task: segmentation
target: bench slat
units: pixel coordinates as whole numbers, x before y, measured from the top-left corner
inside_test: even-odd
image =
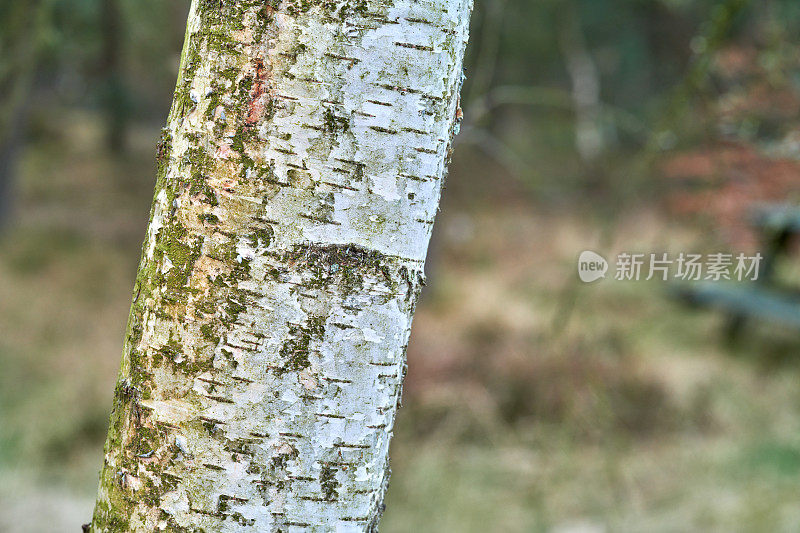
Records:
[[[766,321],[780,322],[788,326],[800,328],[800,298],[761,287],[743,286],[707,282],[676,288],[676,293],[693,304],[721,309],[731,314],[751,317]]]
[[[753,213],[753,225],[765,229],[776,232],[780,232],[787,231],[793,233],[800,233],[800,208],[792,205],[786,205],[777,204],[773,205],[766,205],[756,208]]]

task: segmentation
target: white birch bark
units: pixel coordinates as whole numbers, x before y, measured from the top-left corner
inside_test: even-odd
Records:
[[[405,350],[456,121],[471,0],[193,0],[175,100],[159,151],[159,178],[137,281],[91,531],[266,531],[375,531],[388,478],[388,448],[405,369]]]

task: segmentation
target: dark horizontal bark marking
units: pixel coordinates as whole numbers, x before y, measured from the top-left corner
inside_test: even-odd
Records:
[[[361,61],[360,59],[356,58],[329,53],[327,53],[324,55],[330,58],[338,60],[351,62],[354,65],[360,63]]]
[[[309,395],[305,394],[307,395],[301,395],[300,398],[306,400],[313,401],[322,399],[322,397],[320,396]]]
[[[210,384],[222,386],[225,386],[225,383],[220,382],[210,378],[198,377],[196,379]]]
[[[329,224],[337,226],[341,226],[341,223],[337,221],[324,219],[322,218],[304,214],[298,215],[303,218],[324,224]]]
[[[399,177],[404,178],[405,178],[417,181],[424,182],[430,181],[430,180],[417,176],[405,174],[399,174]]]
[[[224,500],[228,500],[237,502],[238,503],[246,503],[251,500],[248,499],[234,496],[222,494],[220,494],[219,498]]]
[[[222,346],[238,349],[245,350],[249,350],[250,348],[251,347],[240,345],[242,344],[236,344],[230,341],[228,341]],[[244,325],[237,322],[233,322],[238,325]]]
[[[291,184],[274,179],[264,178],[264,181],[271,184],[282,187],[292,187],[292,185]],[[275,223],[276,225],[280,225],[280,223],[276,222]]]
[[[224,519],[225,517],[226,516],[222,513],[218,512],[212,512],[204,510],[191,508],[188,510],[193,513],[200,514],[207,516]]]
[[[423,94],[423,92],[417,89],[416,89],[388,84],[372,84],[378,87],[392,91],[403,93],[416,94]]]
[[[207,395],[202,395],[205,397],[209,399],[211,399],[221,403],[234,404],[235,402],[231,399],[219,396]]]
[[[249,217],[254,221],[263,223],[269,225],[276,225],[280,224],[276,221],[271,219],[268,219],[264,217],[259,215],[254,215],[256,216]]]
[[[327,463],[327,464],[340,467],[346,467],[348,468],[357,466],[357,464],[353,462],[339,461],[334,461]]]
[[[400,24],[399,20],[395,19],[391,19],[387,17],[384,14],[380,13],[371,12],[367,12],[364,16],[368,19],[373,20],[385,24]]]
[[[395,130],[378,126],[369,126],[369,128],[373,130],[381,133],[392,134],[397,134],[398,132],[399,131]]]
[[[434,48],[429,46],[424,45],[420,45],[411,43],[395,42],[395,46],[406,48],[415,49],[423,51],[427,51],[431,52],[434,51]]]
[[[250,289],[244,288],[238,288],[239,292],[243,294],[251,297],[257,299],[262,297],[264,295],[261,293]],[[250,334],[255,337],[259,338],[263,338],[264,336],[263,334],[255,333],[251,332]],[[258,306],[258,301],[253,301],[252,305]]]
[[[365,166],[365,163],[353,160],[338,158],[334,158],[334,160],[345,163],[351,164],[355,166],[361,167]]]
[[[325,181],[321,181],[321,183],[331,186],[331,187],[343,189],[354,191],[359,191],[359,189],[346,185]]]

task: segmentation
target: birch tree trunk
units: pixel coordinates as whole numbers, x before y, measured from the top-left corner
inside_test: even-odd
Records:
[[[388,479],[388,448],[405,369],[405,349],[416,299],[423,281],[423,265],[455,128],[471,0],[193,0],[174,103],[159,149],[158,180],[134,295],[91,531],[375,531]]]

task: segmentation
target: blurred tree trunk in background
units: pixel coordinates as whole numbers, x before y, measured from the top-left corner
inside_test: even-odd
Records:
[[[600,160],[606,148],[606,143],[601,120],[602,105],[601,100],[601,83],[599,71],[585,41],[578,8],[574,1],[565,2],[563,27],[560,32],[559,40],[567,71],[572,82],[572,95],[575,118],[575,147],[585,169],[588,189],[597,194],[607,187],[603,176]]]
[[[89,531],[286,531],[293,527],[314,531],[375,531],[388,478],[388,448],[405,369],[405,349],[456,121],[471,0],[358,0],[343,2],[288,2],[194,0],[190,12],[178,86],[160,148],[156,191],[133,300],[94,516]]]
[[[575,134],[576,149],[583,162],[592,168],[604,150],[605,144],[600,123],[600,114],[601,110],[599,73],[594,61],[586,45],[576,7],[571,2],[566,10],[565,26],[560,35],[560,41],[567,69],[572,82],[572,94],[576,119]]]
[[[113,153],[118,154],[125,151],[126,137],[129,118],[129,106],[127,88],[123,78],[123,55],[124,29],[118,0],[102,0],[100,10],[100,29],[102,33],[102,56],[100,62],[101,74],[105,85],[102,97],[105,109],[106,129],[106,142],[109,149]]]
[[[43,36],[44,21],[48,2],[44,0],[17,0],[0,3],[0,227],[7,222],[13,207],[14,179],[18,157],[25,140],[25,116],[32,92],[32,84],[36,71],[38,53]]]

